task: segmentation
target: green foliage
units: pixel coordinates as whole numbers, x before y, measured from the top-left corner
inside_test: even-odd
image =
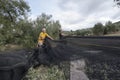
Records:
[[[99,36],[99,35],[103,35],[104,29],[103,24],[102,23],[98,23],[94,25],[96,26],[93,27],[93,34]]]
[[[23,45],[25,47],[33,47],[37,44],[37,40],[40,32],[42,28],[42,27],[46,27],[48,32],[52,37],[56,38],[58,35],[58,31],[61,26],[59,22],[60,21],[54,21],[51,19],[52,17],[53,16],[49,15],[44,14],[44,13],[39,16],[38,16],[36,20],[32,21],[27,18],[27,13],[30,12],[30,8],[28,4],[23,0],[0,0],[0,43],[1,45],[10,44],[16,44]]]
[[[5,40],[4,36],[0,34],[0,45],[5,44]]]
[[[47,27],[47,31],[54,39],[58,39],[59,35],[59,30],[61,26],[59,22],[60,21],[55,21],[51,22],[51,24]]]
[[[104,35],[108,34],[108,32],[107,27],[104,27],[104,32],[103,33]]]
[[[0,43],[1,45],[10,44],[16,44],[14,43],[19,44],[17,43],[21,44],[22,42],[22,35],[24,28],[22,31],[21,26],[21,24],[23,24],[22,26],[27,24],[27,22],[23,22],[25,21],[28,21],[26,20],[23,21],[23,19],[25,19],[25,16],[27,16],[27,14],[30,10],[30,8],[28,4],[23,0],[0,0],[0,37],[1,35],[0,39],[1,43]]]
[[[76,30],[76,34],[82,36],[89,36],[93,33],[92,32],[91,28],[88,29]]]
[[[13,22],[15,22],[26,15],[26,13],[30,11],[30,8],[24,0],[0,0],[0,19],[1,17],[0,23],[4,23],[3,24],[6,22],[10,23],[10,21]]]
[[[53,66],[49,68],[47,67],[41,67],[43,66],[39,67],[40,68],[36,69],[31,68],[26,76],[23,80],[66,80],[65,77],[64,72],[57,67],[58,66]]]
[[[54,21],[51,19],[52,17],[51,15],[41,14],[42,15],[38,16],[36,20],[32,21],[28,19],[27,20],[27,16],[25,19],[21,19],[14,24],[15,25],[9,26],[7,25],[0,28],[1,34],[0,32],[1,38],[1,42],[0,44],[16,44],[23,45],[25,47],[35,47],[37,43],[37,41],[39,34],[40,33],[42,28],[44,27],[48,28],[47,29],[48,34],[54,38],[54,39],[58,39],[58,36],[59,32],[58,32],[61,26],[59,22],[60,21]]]
[[[117,6],[120,6],[120,0],[113,0],[115,1]]]
[[[108,33],[116,32],[116,30],[117,30],[115,25],[113,24],[111,23],[113,22],[108,21],[105,26]]]

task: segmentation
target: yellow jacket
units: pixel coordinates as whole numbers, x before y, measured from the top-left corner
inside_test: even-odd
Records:
[[[50,36],[45,32],[42,32],[39,34],[38,43],[43,43],[45,38]]]

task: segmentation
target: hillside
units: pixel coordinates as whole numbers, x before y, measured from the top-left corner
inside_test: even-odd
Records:
[[[115,32],[117,33],[113,33],[105,35],[106,36],[120,36],[120,32]]]

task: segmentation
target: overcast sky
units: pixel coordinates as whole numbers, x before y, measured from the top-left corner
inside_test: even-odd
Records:
[[[45,14],[51,15],[49,14],[53,15],[53,19],[55,20],[59,20],[62,26],[62,29],[67,30],[73,30],[86,28],[93,27],[95,23],[99,22],[103,22],[101,23],[105,24],[105,22],[111,20],[109,21],[116,22],[120,20],[120,8],[116,7],[114,2],[112,1],[114,0],[26,0],[30,6],[31,8],[31,14],[30,18],[34,19],[39,15],[42,13],[47,13]]]

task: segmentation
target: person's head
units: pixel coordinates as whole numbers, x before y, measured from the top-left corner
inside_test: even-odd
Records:
[[[42,32],[46,32],[46,28],[44,28],[46,27],[42,28]]]

